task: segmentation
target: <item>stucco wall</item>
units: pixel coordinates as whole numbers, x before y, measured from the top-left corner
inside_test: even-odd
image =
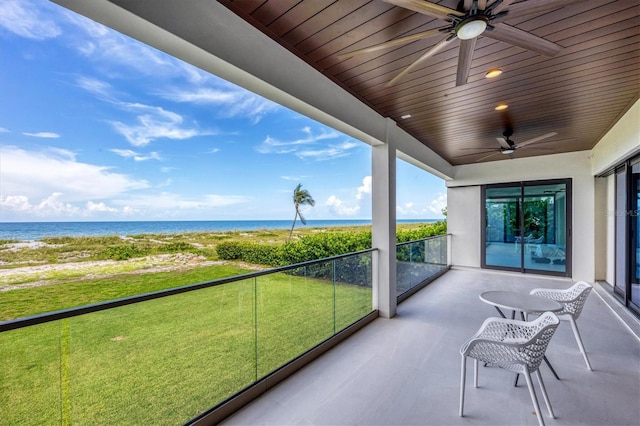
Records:
[[[480,260],[481,248],[480,244],[481,232],[481,199],[480,186],[471,186],[469,187],[456,187],[448,188],[447,193],[447,221],[448,233],[452,234],[451,241],[451,261],[454,266],[480,267]]]
[[[617,165],[634,154],[640,152],[640,100],[638,100],[621,118],[611,130],[605,134],[592,150],[592,174],[595,176]]]
[[[456,167],[455,178],[447,183],[448,189],[448,230],[452,235],[452,261],[455,266],[480,267],[480,226],[480,184],[551,179],[571,178],[573,193],[572,207],[573,251],[572,260],[573,268],[572,279],[578,280],[594,281],[595,275],[594,253],[595,239],[595,179],[591,174],[590,152],[581,152],[546,156],[532,159],[518,159]]]

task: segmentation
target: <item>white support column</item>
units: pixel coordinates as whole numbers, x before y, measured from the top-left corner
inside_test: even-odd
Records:
[[[386,130],[386,140],[384,144],[372,147],[372,246],[378,249],[376,275],[374,272],[373,294],[375,307],[379,310],[380,317],[390,318],[395,316],[397,304],[396,291],[396,153],[395,142],[388,137],[396,123],[387,117]]]

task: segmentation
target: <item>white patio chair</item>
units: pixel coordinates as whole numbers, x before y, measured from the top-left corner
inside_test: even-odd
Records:
[[[532,383],[531,372],[536,374],[550,417],[555,418],[539,369],[549,342],[559,324],[559,320],[556,315],[550,312],[545,312],[535,320],[530,322],[498,318],[489,318],[485,320],[478,332],[463,345],[460,350],[462,359],[461,376],[460,404],[459,415],[463,416],[464,399],[467,357],[474,358],[474,387],[478,388],[478,361],[483,362],[490,366],[499,367],[525,376],[532,402],[540,425],[545,426],[535,391]]]
[[[571,324],[575,338],[586,363],[588,370],[592,370],[591,366],[586,353],[577,325],[576,321],[580,315],[587,298],[592,288],[590,284],[583,281],[578,281],[571,287],[567,289],[558,289],[538,288],[534,289],[529,293],[554,300],[564,305],[562,311],[555,313],[562,319],[567,318]]]

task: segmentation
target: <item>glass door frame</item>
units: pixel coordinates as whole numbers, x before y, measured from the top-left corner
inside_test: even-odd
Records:
[[[637,279],[635,269],[640,261],[640,257],[637,253],[637,237],[640,225],[637,196],[640,186],[638,179],[640,164],[640,157],[635,157],[616,167],[614,172],[615,180],[615,215],[614,222],[615,246],[614,275],[613,292],[627,308],[640,316],[640,304],[634,302],[634,286],[640,286],[640,279]],[[619,187],[622,179],[624,187]],[[618,203],[619,199],[623,203]],[[636,293],[640,290],[636,289]]]
[[[568,277],[572,277],[572,179],[558,179],[512,182],[495,184],[481,185],[481,267],[484,269],[492,269],[535,274]],[[528,187],[548,185],[557,185],[564,184],[566,189],[565,213],[566,217],[565,230],[565,270],[562,272],[540,269],[527,268],[525,260],[525,244],[522,233],[524,232],[523,228],[525,211],[524,206],[527,195],[525,189]],[[520,267],[512,267],[487,264],[486,238],[487,226],[487,213],[486,209],[487,201],[486,195],[488,189],[511,188],[516,188],[520,187],[520,195],[518,198],[519,207],[516,208],[519,215],[519,221],[518,226],[521,235],[519,237],[522,245],[519,251],[520,255]]]

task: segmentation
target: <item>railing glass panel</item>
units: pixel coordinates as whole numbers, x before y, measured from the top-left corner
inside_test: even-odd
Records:
[[[442,235],[420,240],[399,244],[397,246],[396,252],[397,266],[397,276],[396,293],[398,296],[412,289],[440,273],[448,268],[447,253],[447,235]]]
[[[372,311],[372,250],[153,293],[22,319],[0,322],[0,423],[12,425],[81,424],[182,424],[229,398],[368,314]]]
[[[213,401],[221,401],[255,381],[254,306],[254,279],[240,281],[92,313],[70,318],[69,371],[72,403],[71,424],[181,424],[210,407]]]
[[[372,311],[372,258],[375,253],[369,252],[352,256],[338,259],[335,262],[335,319],[336,332],[340,331]]]
[[[333,332],[333,283],[317,277],[313,272],[326,264],[322,263],[302,267],[279,273],[262,276],[257,278],[257,328],[258,378],[263,377],[307,350],[331,336]]]
[[[61,341],[68,341],[68,331],[62,335],[61,320],[0,333],[0,425],[21,425],[25,424],[42,425],[62,425],[62,395],[68,400],[68,376],[61,373],[61,357],[69,355],[61,352]]]

